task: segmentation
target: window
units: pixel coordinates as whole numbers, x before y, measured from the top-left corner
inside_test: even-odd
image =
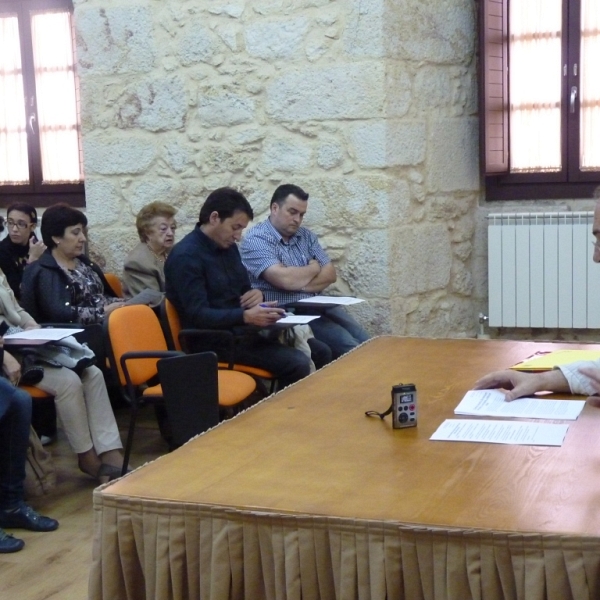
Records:
[[[5,206],[14,201],[25,201],[37,206],[47,206],[59,201],[65,201],[74,206],[84,206],[84,198],[78,85],[75,69],[72,18],[72,3],[68,0],[0,0],[0,195]]]
[[[484,173],[487,199],[579,198],[592,196],[593,189],[600,184],[600,78],[597,73],[600,62],[600,2],[596,0],[482,0],[480,4],[480,98],[481,162]]]

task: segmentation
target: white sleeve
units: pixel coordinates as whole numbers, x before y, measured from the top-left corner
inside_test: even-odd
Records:
[[[569,385],[572,393],[586,395],[595,395],[596,391],[589,381],[591,380],[578,370],[583,367],[596,369],[600,370],[600,359],[593,361],[579,361],[557,367],[561,370]]]

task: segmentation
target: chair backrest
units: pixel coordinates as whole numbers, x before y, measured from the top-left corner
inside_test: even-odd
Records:
[[[112,289],[117,295],[120,299],[124,297],[122,284],[119,278],[116,274],[112,273],[103,273],[106,279]]]
[[[219,402],[217,356],[211,352],[206,352],[161,359],[157,365],[169,422],[171,428],[173,445],[180,446],[193,437],[218,424],[219,420]]]
[[[145,305],[133,305],[120,307],[109,314],[104,323],[105,327],[105,339],[107,343],[107,350],[113,369],[118,375],[121,384],[125,386],[126,380],[120,362],[122,355],[128,352],[166,351],[167,347],[164,335],[157,317],[153,310]],[[146,358],[128,361],[127,367],[133,386],[143,384],[157,374],[157,358]]]
[[[181,330],[181,321],[174,304],[166,298],[164,298],[160,305],[161,322],[168,345],[171,350],[181,351],[182,349],[179,339],[179,334]]]

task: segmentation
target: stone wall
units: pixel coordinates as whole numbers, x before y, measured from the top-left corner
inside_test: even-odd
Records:
[[[134,216],[143,204],[160,198],[179,207],[180,236],[194,226],[202,200],[217,186],[232,185],[247,194],[259,221],[266,217],[269,198],[277,184],[295,182],[311,194],[306,224],[317,231],[338,269],[337,291],[367,298],[356,314],[371,332],[427,336],[463,336],[477,333],[476,315],[486,297],[485,252],[477,249],[479,196],[475,42],[477,5],[471,0],[112,0],[75,0],[87,201],[92,251],[110,271],[119,271],[126,253],[136,243]]]

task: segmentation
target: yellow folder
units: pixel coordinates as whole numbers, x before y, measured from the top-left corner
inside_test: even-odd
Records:
[[[551,352],[543,352],[537,353],[531,357],[511,367],[512,369],[522,371],[547,371],[559,366],[582,360],[591,361],[600,359],[600,351],[596,350],[573,350],[565,349]]]

